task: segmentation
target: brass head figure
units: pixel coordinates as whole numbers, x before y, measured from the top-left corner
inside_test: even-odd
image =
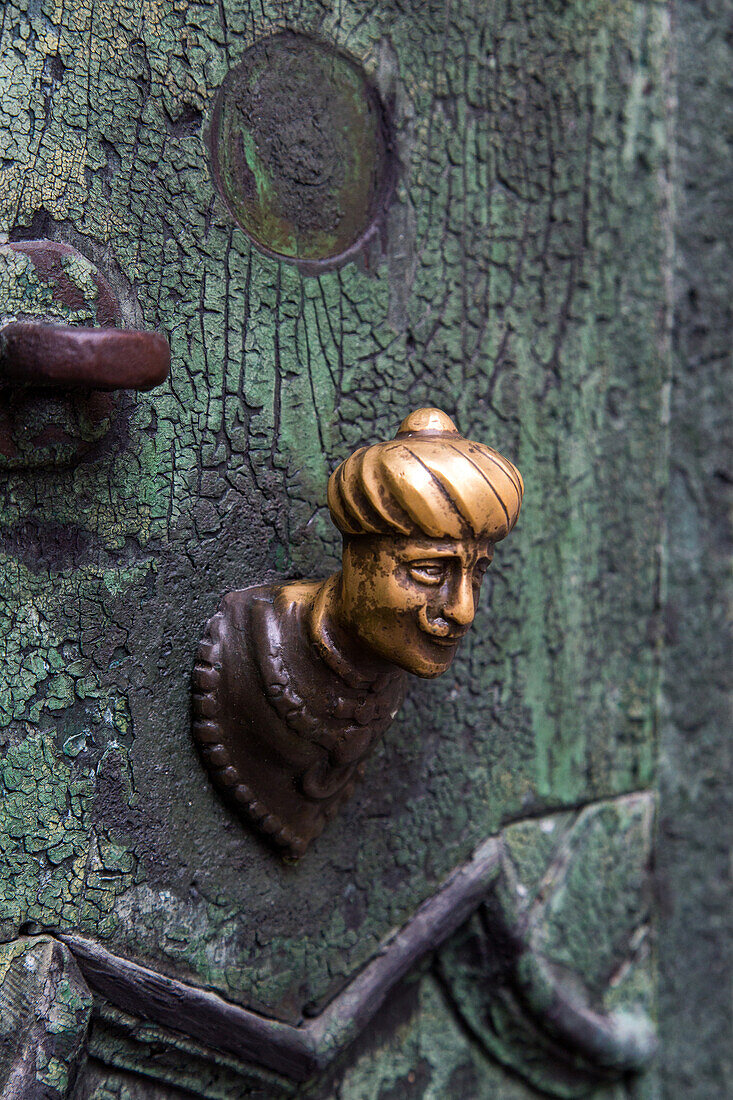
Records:
[[[324,580],[258,586],[230,593],[208,625],[194,672],[194,734],[213,778],[244,814],[291,857],[298,858],[352,793],[367,756],[393,720],[404,697],[406,672],[433,678],[446,670],[473,620],[484,573],[492,560],[494,545],[514,527],[521,505],[524,484],[518,470],[493,449],[462,437],[448,416],[436,409],[420,409],[406,418],[394,439],[357,450],[338,467],[328,482],[328,503],[332,519],[343,535],[342,571]]]

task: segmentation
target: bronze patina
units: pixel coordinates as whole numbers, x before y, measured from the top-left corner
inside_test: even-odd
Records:
[[[436,409],[420,409],[406,418],[394,439],[358,449],[337,468],[328,482],[328,504],[333,521],[343,535],[342,570],[326,579],[257,586],[229,593],[209,623],[199,648],[194,675],[194,735],[212,777],[245,816],[291,857],[298,858],[351,795],[367,757],[396,716],[404,696],[407,672],[432,679],[447,670],[475,615],[482,579],[491,561],[494,545],[514,527],[521,505],[524,485],[518,470],[492,448],[463,438],[447,415]]]

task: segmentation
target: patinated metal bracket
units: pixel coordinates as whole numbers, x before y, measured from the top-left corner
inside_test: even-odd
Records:
[[[159,333],[109,328],[92,329],[35,322],[12,322],[0,330],[0,384],[17,384],[29,387],[112,391],[126,389],[146,391],[153,388],[167,378],[170,362],[170,351],[167,341]]]
[[[110,428],[118,411],[113,391],[148,391],[166,380],[170,367],[170,348],[161,333],[125,328],[119,298],[100,270],[68,243],[45,240],[11,242],[0,249],[4,291],[0,335],[0,462],[5,467],[43,467],[77,462]]]
[[[490,447],[464,439],[448,416],[436,409],[421,409],[406,418],[394,439],[357,450],[329,478],[329,512],[343,539],[342,571],[326,579],[254,587],[230,593],[209,623],[198,651],[193,678],[193,733],[211,777],[237,809],[291,858],[299,858],[353,792],[367,758],[397,714],[405,693],[407,672],[430,679],[446,671],[474,618],[483,576],[492,559],[494,546],[516,524],[524,486],[517,468]]]

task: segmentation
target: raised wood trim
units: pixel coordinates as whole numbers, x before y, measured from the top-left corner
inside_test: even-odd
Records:
[[[483,843],[468,862],[451,874],[437,893],[425,901],[406,924],[383,942],[379,952],[318,1016],[298,1027],[270,1019],[227,1001],[219,995],[169,977],[115,955],[97,943],[72,933],[58,936],[72,951],[89,986],[116,1006],[132,1014],[172,1028],[210,1046],[275,1070],[294,1080],[305,1081],[323,1069],[362,1031],[379,1009],[390,990],[422,956],[439,946],[470,916],[500,872],[501,842],[493,838]]]

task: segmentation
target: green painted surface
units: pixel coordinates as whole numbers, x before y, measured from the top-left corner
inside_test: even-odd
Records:
[[[733,882],[730,859],[733,812],[731,713],[732,668],[730,634],[732,528],[731,523],[731,466],[733,278],[729,236],[720,229],[730,223],[733,206],[733,91],[731,81],[730,13],[726,5],[674,0],[675,93],[678,106],[674,132],[676,163],[674,178],[675,224],[673,341],[675,378],[671,404],[670,482],[666,505],[668,531],[665,606],[666,654],[660,729],[660,823],[656,864],[660,902],[659,942],[661,1063],[665,1096],[704,1100],[733,1093],[733,1002],[729,994],[733,969]]]
[[[0,945],[0,1094],[7,1100],[63,1100],[74,1087],[79,1071],[86,1059],[86,1041],[92,1006],[92,998],[82,979],[75,961],[67,949],[48,936],[34,938],[23,937],[11,943]]]
[[[605,1082],[580,1060],[564,1056],[519,1013],[493,970],[480,912],[433,957],[428,957],[392,991],[377,1017],[331,1069],[308,1085],[295,1086],[225,1055],[208,1052],[189,1039],[107,1007],[100,1012],[91,1037],[90,1058],[105,1065],[89,1070],[86,1095],[99,1100],[115,1087],[124,1089],[124,1072],[143,1068],[157,1083],[137,1081],[142,1095],[157,1099],[159,1087],[188,1088],[212,1100],[276,1100],[295,1095],[318,1100],[400,1100],[404,1097],[496,1097],[502,1100],[528,1100],[538,1092],[497,1063],[516,1068],[540,1085],[543,1094],[561,1097],[588,1096],[595,1100],[650,1100],[658,1094],[654,1071],[635,1081]],[[531,940],[569,986],[587,990],[598,1010],[654,1006],[653,955],[649,938],[650,898],[638,885],[639,872],[650,859],[654,798],[648,794],[594,804],[578,813],[556,814],[508,827],[504,832],[511,897],[506,900],[529,922]],[[591,881],[600,863],[609,867],[601,892],[574,896],[577,879]],[[600,940],[591,968],[585,953],[590,939]]]
[[[502,908],[514,909],[532,949],[550,963],[551,971],[573,995],[592,1004],[599,1011],[644,1009],[654,1015],[653,955],[650,939],[651,899],[647,874],[651,853],[654,801],[649,793],[589,806],[576,815],[561,814],[511,826],[503,834],[509,861],[511,896],[502,902]],[[437,968],[446,1001],[480,1048],[551,1096],[571,1097],[623,1095],[629,1084],[605,1083],[596,1068],[533,1024],[527,1005],[502,978],[502,951],[491,914],[491,899],[485,913],[480,909],[439,954]],[[645,1075],[645,1085],[654,1093],[654,1071]],[[477,1096],[492,1096],[490,1091],[478,1091]]]
[[[6,795],[0,933],[11,939],[26,920],[100,936],[109,947],[289,1020],[326,1001],[483,837],[510,821],[648,787],[654,782],[661,518],[665,458],[667,163],[665,120],[666,10],[653,3],[424,3],[413,13],[397,3],[173,3],[69,5],[35,2],[4,5],[0,25],[0,124],[8,134],[0,174],[0,232],[65,239],[98,263],[122,296],[127,322],[162,328],[173,346],[171,381],[153,394],[120,398],[118,424],[88,462],[44,472],[8,470],[0,485],[1,595],[0,741]],[[511,545],[497,553],[473,633],[447,677],[412,684],[404,711],[371,761],[363,787],[297,869],[284,867],[221,805],[196,757],[189,736],[188,683],[195,646],[222,593],[275,575],[326,575],[339,551],[325,508],[326,475],[356,444],[392,434],[407,411],[422,404],[442,405],[466,434],[490,443],[516,461],[526,480],[525,506]],[[315,279],[260,255],[231,223],[210,180],[202,133],[217,86],[254,39],[286,27],[314,34],[352,52],[392,106],[401,174],[383,239],[362,260]],[[461,1091],[441,1069],[441,1088]]]

